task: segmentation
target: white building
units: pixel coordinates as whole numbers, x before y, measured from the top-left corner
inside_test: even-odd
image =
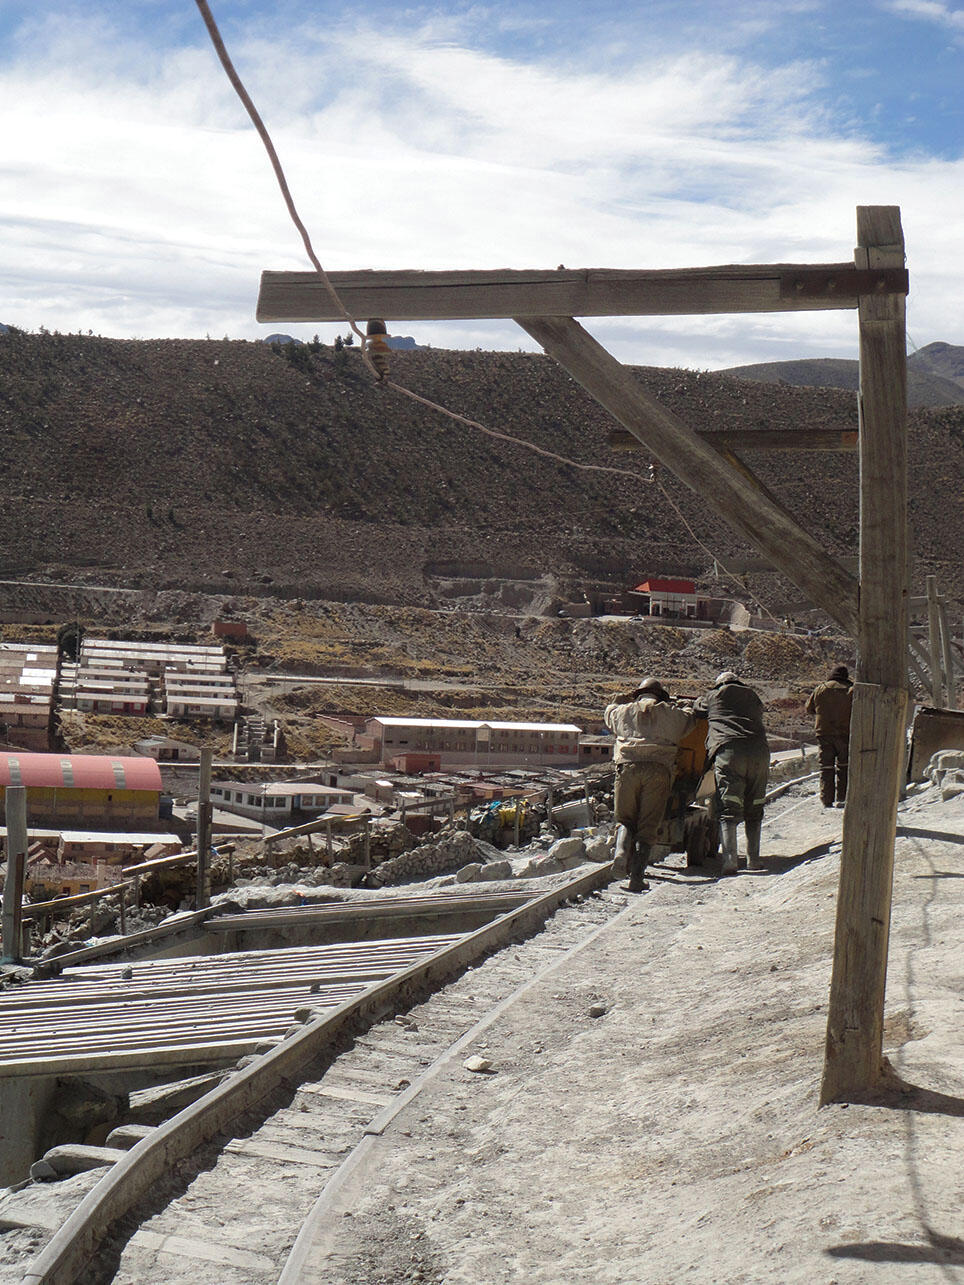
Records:
[[[293,816],[303,816],[308,819],[325,814],[333,804],[353,804],[354,792],[321,785],[314,782],[284,782],[259,785],[251,782],[220,781],[211,783],[211,801],[223,810],[264,821],[276,828],[283,827]]]

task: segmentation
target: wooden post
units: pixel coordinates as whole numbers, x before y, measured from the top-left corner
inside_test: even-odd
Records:
[[[6,873],[2,901],[2,954],[4,961],[19,962],[23,957],[22,912],[25,867],[27,846],[26,803],[26,787],[10,785],[5,788],[5,815],[7,832],[6,851]]]
[[[928,640],[931,662],[931,700],[935,708],[944,708],[943,684],[942,643],[941,636],[937,585],[935,576],[927,575],[926,582],[928,628]]]
[[[517,323],[667,468],[698,495],[702,504],[722,517],[738,535],[757,549],[848,632],[856,636],[858,625],[856,582],[809,531],[805,530],[767,491],[746,466],[734,467],[643,387],[634,372],[617,361],[571,317],[515,317]]]
[[[119,891],[119,918],[121,935],[126,935],[126,888],[122,885]]]
[[[364,825],[364,866],[366,870],[371,870],[371,828],[370,817],[366,815]]]
[[[326,844],[327,860],[326,864],[330,866],[333,862],[333,847],[332,824],[329,819],[326,824]]]
[[[859,306],[860,368],[860,575],[858,661],[850,739],[850,780],[845,814],[821,1102],[861,1099],[874,1089],[883,1074],[883,1018],[892,892],[897,808],[903,772],[907,691],[906,351],[903,297],[862,296]],[[857,267],[903,266],[904,246],[897,207],[858,207]]]
[[[944,677],[947,693],[947,709],[957,709],[957,686],[955,661],[953,653],[945,603],[942,601],[939,606],[939,618],[943,663]]]
[[[197,862],[196,909],[201,909],[210,905],[210,856],[212,817],[212,806],[210,800],[210,794],[213,751],[210,747],[203,747],[200,753],[199,780],[199,794],[197,808]]]

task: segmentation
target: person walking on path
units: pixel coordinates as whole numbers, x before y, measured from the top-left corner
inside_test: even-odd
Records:
[[[853,692],[853,685],[845,666],[841,665],[831,670],[828,680],[816,687],[807,700],[805,711],[815,717],[815,731],[819,748],[821,801],[824,807],[843,806],[846,798],[848,779],[849,739]]]
[[[616,738],[614,754],[616,773],[614,793],[614,811],[618,826],[616,857],[625,859],[629,877],[628,892],[638,893],[648,889],[645,871],[669,797],[679,744],[696,722],[688,708],[675,704],[657,679],[647,676],[634,691],[617,696],[605,709],[603,721]]]
[[[723,671],[707,694],[694,703],[693,713],[707,717],[707,763],[713,766],[721,817],[721,837],[723,852],[722,875],[735,875],[738,867],[738,824],[743,821],[746,833],[748,870],[761,870],[760,841],[769,765],[769,749],[762,717],[763,707],[759,696],[732,671]]]

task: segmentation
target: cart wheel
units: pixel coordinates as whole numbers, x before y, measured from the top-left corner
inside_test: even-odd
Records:
[[[718,854],[719,840],[717,824],[704,811],[687,819],[685,830],[685,846],[688,868],[699,866],[712,859]]]

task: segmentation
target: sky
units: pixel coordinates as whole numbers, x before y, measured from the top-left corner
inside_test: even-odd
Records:
[[[853,258],[856,205],[900,205],[911,279],[907,324],[911,351],[936,340],[964,344],[964,5],[942,0],[556,0],[421,5],[284,4],[276,0],[209,0],[231,57],[274,140],[299,211],[324,268],[664,268],[776,262],[841,262]],[[347,325],[260,324],[254,318],[260,272],[310,269],[260,140],[221,68],[194,0],[0,0],[0,324],[124,338],[262,338],[277,331],[331,342]],[[636,364],[704,369],[805,357],[856,357],[857,330],[854,312],[586,320],[585,326],[621,360]],[[511,322],[401,322],[390,329],[436,347],[534,350],[534,342]]]

